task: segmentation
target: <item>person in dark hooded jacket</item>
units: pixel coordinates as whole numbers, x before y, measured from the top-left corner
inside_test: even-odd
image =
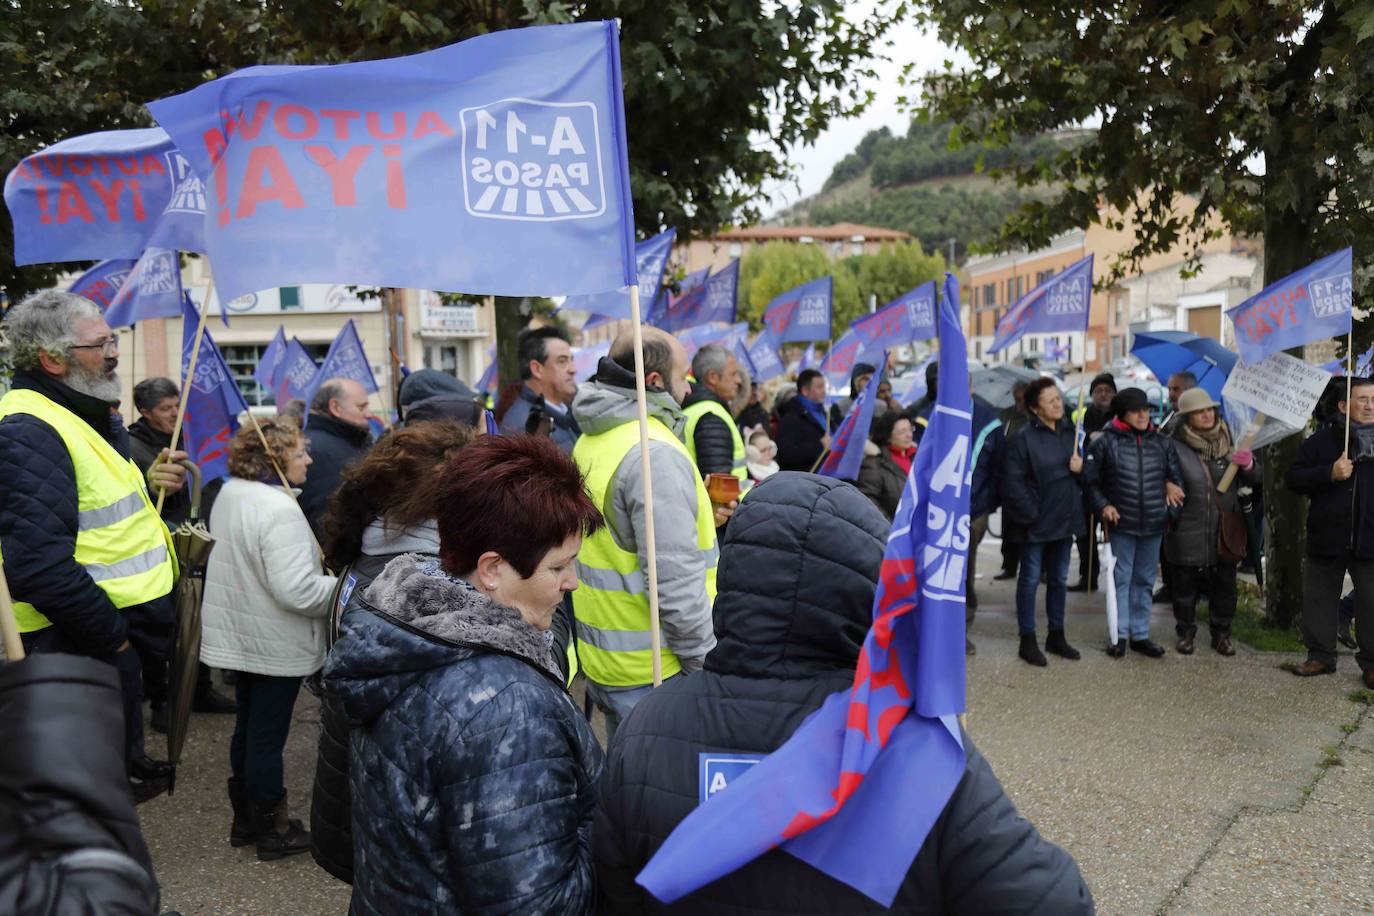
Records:
[[[1173,442],[1151,427],[1150,406],[1144,390],[1126,387],[1112,399],[1114,418],[1089,450],[1083,475],[1092,509],[1109,529],[1117,594],[1118,628],[1117,642],[1107,648],[1112,657],[1121,658],[1128,647],[1151,658],[1163,657],[1165,650],[1149,638],[1152,591],[1158,565],[1161,542],[1169,522],[1170,507],[1182,507],[1185,496],[1183,476]]]
[[[798,376],[797,395],[776,407],[779,420],[776,440],[778,447],[777,462],[783,470],[811,471],[831,444],[831,435],[839,426],[843,418],[833,405],[827,413],[825,405],[826,379],[818,370],[806,369]]]
[[[787,853],[775,849],[667,908],[634,883],[636,876],[681,821],[697,806],[700,795],[698,758],[701,753],[767,754],[777,749],[833,693],[851,688],[862,643],[872,618],[872,602],[890,525],[871,503],[850,485],[818,476],[783,472],[756,486],[725,530],[715,614],[719,642],[700,673],[666,684],[644,699],[621,727],[610,750],[604,796],[593,836],[598,878],[609,913],[769,914],[954,913],[1091,913],[1092,899],[1071,856],[1041,838],[1029,822],[1020,818],[988,764],[964,735],[968,769],[922,847],[890,910]]]
[[[591,728],[568,694],[552,652],[549,625],[563,596],[577,587],[576,557],[584,534],[604,524],[573,461],[545,436],[483,436],[452,458],[441,473],[432,500],[438,525],[439,558],[405,554],[390,561],[343,622],[343,634],[324,666],[325,691],[339,702],[352,728],[350,782],[354,844],[352,914],[433,913],[588,913],[594,903],[590,835],[604,760]]]

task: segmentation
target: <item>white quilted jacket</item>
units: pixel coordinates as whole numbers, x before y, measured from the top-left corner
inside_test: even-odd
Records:
[[[203,607],[201,660],[213,667],[283,677],[308,675],[321,668],[325,655],[326,616],[335,578],[321,573],[321,562],[307,522],[292,496],[278,487],[230,477],[215,500],[209,527],[216,540],[207,568]]]

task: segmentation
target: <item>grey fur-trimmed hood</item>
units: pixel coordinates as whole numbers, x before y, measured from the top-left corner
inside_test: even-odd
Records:
[[[393,559],[365,591],[363,605],[344,619],[345,634],[326,660],[324,675],[329,692],[342,699],[349,719],[356,724],[368,722],[386,709],[392,699],[429,671],[461,662],[488,651],[517,658],[562,685],[545,634],[526,622],[515,609],[494,602],[467,583],[446,575],[435,558],[405,553]]]

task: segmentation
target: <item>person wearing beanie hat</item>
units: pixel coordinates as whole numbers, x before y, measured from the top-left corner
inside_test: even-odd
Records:
[[[1239,484],[1255,485],[1260,474],[1251,450],[1235,448],[1227,424],[1218,415],[1217,404],[1206,390],[1199,387],[1183,391],[1176,406],[1181,419],[1172,435],[1184,478],[1185,500],[1176,521],[1165,537],[1165,557],[1172,569],[1171,590],[1176,626],[1178,652],[1189,656],[1194,650],[1196,604],[1201,593],[1208,596],[1211,645],[1222,656],[1234,655],[1230,629],[1237,603],[1236,575],[1238,562],[1246,547],[1239,512]],[[1240,481],[1225,493],[1216,493],[1216,485],[1232,461],[1240,468]],[[1222,524],[1227,512],[1233,514],[1236,525]]]
[[[398,390],[397,403],[404,419],[408,407],[418,402],[438,395],[453,394],[476,400],[476,393],[463,382],[452,375],[436,369],[427,368],[410,372],[401,382]]]
[[[1114,417],[1098,440],[1091,445],[1085,464],[1084,479],[1092,507],[1108,530],[1111,547],[1116,560],[1114,576],[1119,611],[1117,641],[1108,647],[1108,655],[1121,659],[1127,647],[1152,658],[1162,657],[1166,650],[1150,639],[1149,628],[1153,586],[1158,566],[1160,547],[1169,519],[1170,509],[1184,504],[1183,476],[1173,443],[1152,429],[1148,397],[1142,389],[1132,387],[1119,391],[1110,403]]]
[[[870,381],[876,371],[876,367],[870,363],[860,362],[855,364],[851,372],[850,381],[850,391],[848,397],[840,399],[836,403],[841,416],[846,416],[854,402]]]

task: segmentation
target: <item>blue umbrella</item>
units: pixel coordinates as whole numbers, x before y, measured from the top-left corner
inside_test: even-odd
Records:
[[[1222,388],[1238,360],[1237,354],[1228,350],[1215,340],[1190,333],[1177,331],[1136,332],[1131,352],[1162,381],[1179,372],[1191,372],[1197,377],[1198,385],[1219,401]]]

